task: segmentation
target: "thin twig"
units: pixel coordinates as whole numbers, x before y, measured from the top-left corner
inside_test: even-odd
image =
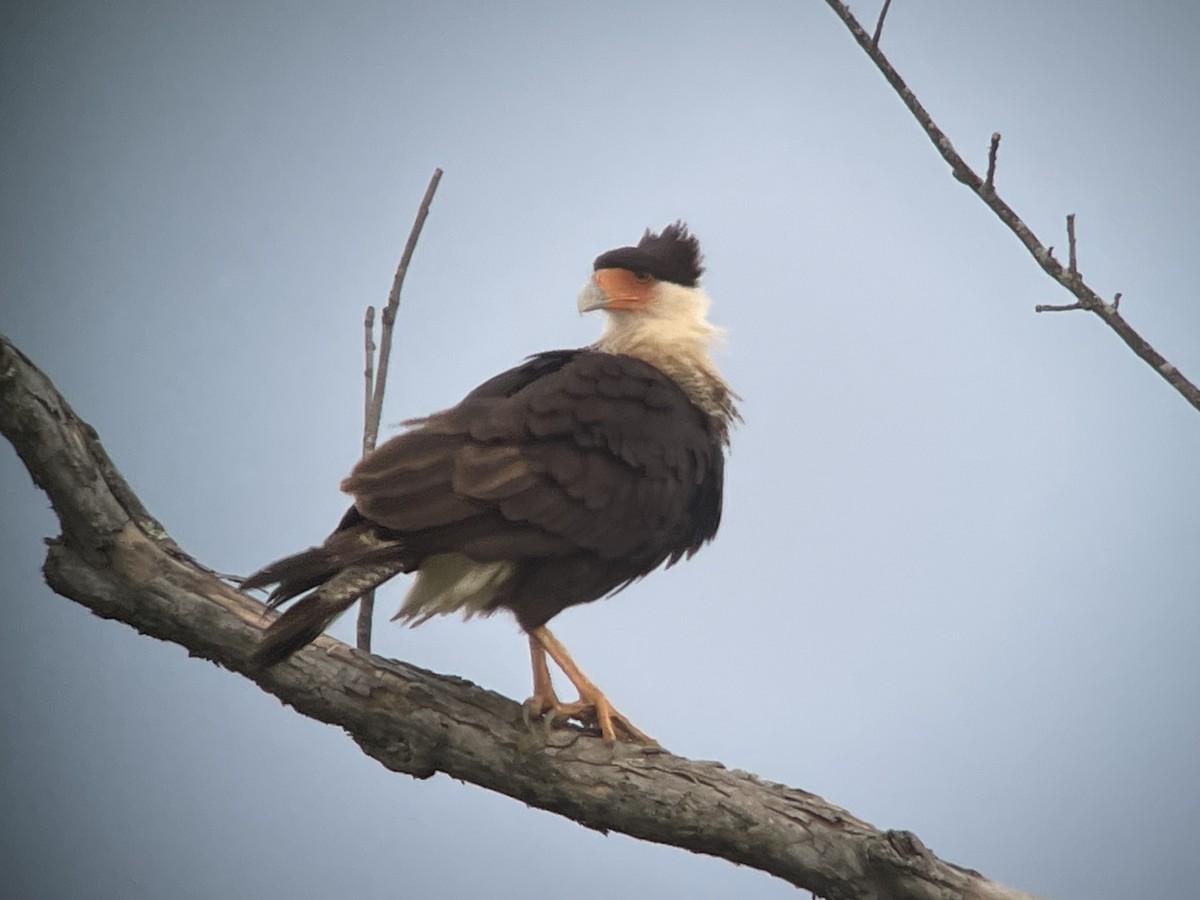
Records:
[[[373,392],[368,373],[368,389],[371,393],[366,403],[363,442],[363,455],[375,449],[381,420],[383,400],[390,357],[394,325],[404,280],[433,198],[443,173],[442,168],[435,168],[420,205],[395,274],[387,303],[382,312],[378,363],[375,370]],[[360,650],[370,652],[374,601],[375,594],[372,589],[360,598],[355,641]],[[369,308],[367,329],[368,360],[371,354],[371,321],[375,312]]]
[[[1076,274],[1066,270],[1017,214],[995,191],[986,189],[985,181],[968,165],[882,52],[878,48],[846,5],[838,0],[826,0],[827,5],[839,16],[858,44],[871,59],[918,122],[949,166],[955,178],[970,188],[1017,237],[1046,273],[1077,298],[1080,308],[1096,314],[1145,362],[1196,408],[1200,411],[1200,388],[1187,378],[1140,335],[1120,314],[1116,305],[1107,303]]]
[[[1068,271],[1073,276],[1078,276],[1077,259],[1077,251],[1075,229],[1075,213],[1066,215],[1066,223],[1069,245],[1069,250]]]
[[[371,412],[370,449],[374,448],[377,439],[391,349],[393,329],[403,283],[416,245],[430,208],[431,203],[443,173],[442,169],[436,168],[431,178],[420,206],[396,271],[387,304],[383,309],[378,363]]]
[[[991,137],[988,158],[988,165],[984,188],[989,192],[994,192],[994,182],[997,160],[998,150],[1002,135],[998,132],[994,132]]]
[[[872,46],[877,48],[880,40],[885,19],[890,6],[891,0],[884,0],[872,39]]]
[[[1073,311],[1085,308],[1080,302],[1060,305],[1048,304],[1037,304],[1034,309],[1036,313],[1051,312]]]
[[[374,387],[374,354],[376,348],[373,337],[375,309],[374,305],[369,305],[366,310],[364,321],[364,341],[365,363],[364,423],[362,452],[365,456],[373,447],[369,445],[370,426]]]
[[[374,368],[374,359],[376,347],[374,340],[375,306],[368,305],[364,319],[365,388],[364,395],[364,419],[362,452],[364,456],[373,449],[371,432],[372,410],[375,377]],[[356,647],[370,653],[374,608],[375,593],[373,589],[359,597],[359,608],[356,626]]]

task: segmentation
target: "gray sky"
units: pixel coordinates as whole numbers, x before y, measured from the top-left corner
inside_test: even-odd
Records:
[[[722,535],[692,561],[554,621],[557,632],[624,712],[668,747],[813,790],[882,827],[912,828],[937,854],[1028,890],[1063,898],[1194,897],[1200,874],[1193,827],[1199,814],[1200,416],[1089,315],[1034,315],[1034,303],[1067,302],[1008,232],[959,184],[825,3],[296,4],[10,3],[0,15],[0,326],[52,377],[173,537],[213,568],[240,573],[323,538],[347,502],[335,489],[360,446],[362,308],[383,302],[418,200],[435,165],[447,170],[406,286],[385,421],[438,409],[526,353],[592,341],[601,322],[574,314],[574,297],[596,254],[682,216],[707,251],[714,318],[729,330],[720,365],[745,401],[730,463]],[[385,772],[336,730],[301,718],[246,681],[52,595],[38,572],[56,522],[8,445],[0,448],[0,585],[7,612],[0,643],[0,867],[15,896],[34,898],[489,897],[792,897],[791,887],[750,870],[584,828],[441,776],[421,783]],[[1200,7],[1189,3],[894,3],[883,45],[959,149],[982,167],[991,131],[1003,132],[998,187],[1040,236],[1065,254],[1064,214],[1077,212],[1081,270],[1179,368],[1200,378],[1200,314],[1191,267],[1196,237]],[[523,699],[530,690],[526,645],[511,619],[434,621],[412,632],[385,623],[403,583],[382,593],[377,650]]]

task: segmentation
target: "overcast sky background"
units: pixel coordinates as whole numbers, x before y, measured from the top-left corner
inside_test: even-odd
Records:
[[[383,302],[420,196],[435,165],[446,172],[406,284],[384,418],[391,423],[441,407],[530,352],[591,342],[602,322],[575,314],[574,299],[595,255],[682,216],[703,240],[714,319],[729,330],[719,364],[744,399],[745,424],[735,433],[721,536],[692,561],[555,621],[555,630],[621,708],[670,749],[815,791],[881,827],[913,829],[938,855],[1030,891],[1061,898],[1195,897],[1200,738],[1200,415],[1088,314],[1034,315],[1034,304],[1069,301],[949,170],[825,3],[60,3],[8,2],[0,16],[0,327],[51,376],[152,511],[188,551],[219,571],[243,572],[323,538],[347,502],[335,489],[360,448],[362,309]],[[420,782],[386,772],[336,729],[302,718],[246,681],[51,594],[38,571],[57,521],[6,443],[0,450],[0,594],[0,870],[13,898],[471,897],[794,897],[793,888],[758,872],[582,827],[443,776]],[[1200,5],[1178,2],[928,2],[894,3],[882,43],[958,148],[982,170],[991,131],[1003,132],[997,186],[1041,238],[1065,255],[1064,214],[1077,213],[1081,271],[1179,368],[1200,378],[1200,315],[1194,271],[1200,191]],[[381,593],[376,650],[523,699],[531,690],[526,645],[511,619],[439,620],[412,632],[386,623],[405,585]],[[878,3],[854,7],[873,24]]]

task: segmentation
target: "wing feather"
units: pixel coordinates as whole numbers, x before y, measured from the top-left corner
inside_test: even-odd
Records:
[[[388,532],[402,533],[410,545],[425,553],[463,552],[480,561],[566,558],[581,554],[594,560],[625,561],[588,588],[592,595],[564,602],[593,599],[669,560],[691,552],[714,534],[720,510],[720,479],[711,476],[722,449],[712,436],[706,417],[669,378],[639,359],[593,351],[544,353],[480,386],[455,407],[418,422],[362,460],[343,484],[361,514]],[[582,578],[588,567],[572,565],[566,569]]]

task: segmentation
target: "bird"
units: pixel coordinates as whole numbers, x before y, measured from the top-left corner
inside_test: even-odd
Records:
[[[413,626],[440,614],[487,615],[502,609],[511,613],[529,640],[534,692],[523,708],[552,727],[573,721],[600,733],[605,742],[657,743],[614,707],[546,626],[562,610],[614,594],[657,569],[690,557],[715,537],[722,515],[725,460],[740,398],[722,378],[711,353],[724,332],[708,320],[709,297],[699,282],[705,269],[698,239],[681,220],[656,233],[647,228],[639,243],[600,253],[576,301],[579,312],[603,311],[605,321],[599,340],[586,347],[542,352],[482,383],[451,408],[405,423],[406,429],[363,456],[340,485],[354,502],[324,543],[271,563],[241,581],[244,590],[274,587],[266,601],[270,609],[299,598],[267,627],[249,661],[256,670],[275,666],[312,641],[363,594],[402,572],[416,574],[395,618]],[[548,656],[578,691],[578,701],[562,702],[552,686]]]

